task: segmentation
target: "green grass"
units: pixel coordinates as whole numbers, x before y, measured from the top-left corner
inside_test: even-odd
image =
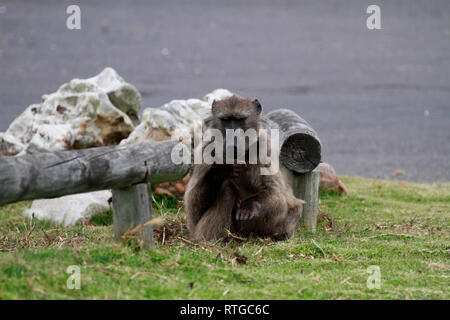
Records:
[[[154,232],[158,243],[153,250],[141,250],[132,244],[114,243],[111,212],[99,214],[86,224],[67,227],[58,226],[49,222],[32,220],[21,216],[20,212],[31,204],[26,202],[0,207],[0,299],[214,299],[449,299],[449,240],[450,184],[419,184],[350,178],[342,178],[351,193],[348,197],[322,191],[320,198],[321,217],[317,232],[313,234],[299,228],[297,237],[286,241],[273,242],[269,239],[252,238],[244,241],[230,239],[214,243],[191,243],[186,233],[182,211],[175,200],[154,196],[154,215],[164,215],[167,223]],[[65,284],[69,276],[65,270],[72,265],[80,266],[81,273],[81,290],[69,290]],[[379,266],[381,273],[381,289],[369,289],[366,284],[368,276],[367,268],[373,265]]]

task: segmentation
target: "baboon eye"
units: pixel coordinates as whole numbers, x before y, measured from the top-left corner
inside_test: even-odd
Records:
[[[228,116],[220,118],[220,120],[227,123],[232,122],[233,122],[237,123],[241,125],[245,122],[247,118],[245,117],[241,117]]]

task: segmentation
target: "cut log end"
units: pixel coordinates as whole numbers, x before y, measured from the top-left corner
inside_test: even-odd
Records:
[[[280,160],[284,166],[293,171],[299,173],[304,173],[312,171],[319,165],[321,158],[321,146],[319,141],[314,137],[308,134],[302,133],[297,133],[288,137],[284,142],[280,152]]]
[[[282,164],[290,170],[297,173],[305,173],[314,170],[320,162],[321,158],[321,144],[316,132],[313,129],[307,122],[293,111],[288,109],[278,109],[267,114],[267,118],[275,123],[281,131],[280,137],[280,141],[282,145],[280,152],[280,160]]]

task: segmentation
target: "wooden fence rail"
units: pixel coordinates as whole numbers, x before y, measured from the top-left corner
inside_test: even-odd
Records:
[[[0,204],[10,203],[22,200],[28,200],[44,198],[52,198],[70,194],[125,187],[145,181],[148,176],[148,182],[153,183],[178,180],[187,174],[190,166],[185,164],[177,165],[171,161],[171,152],[176,142],[164,141],[106,147],[101,147],[78,150],[37,153],[15,157],[0,157]]]

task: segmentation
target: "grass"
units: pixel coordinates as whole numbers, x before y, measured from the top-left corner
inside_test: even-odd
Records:
[[[450,184],[418,184],[354,178],[342,178],[351,193],[348,197],[331,192],[320,192],[320,220],[316,234],[299,229],[298,236],[287,241],[274,242],[269,239],[253,238],[243,241],[232,238],[214,243],[193,243],[188,240],[181,206],[171,199],[154,196],[153,206],[154,214],[166,217],[165,225],[155,229],[156,247],[152,250],[140,250],[135,245],[114,242],[111,213],[100,213],[87,224],[64,227],[48,222],[32,220],[21,216],[20,212],[31,204],[24,202],[0,207],[0,299],[449,299],[449,240]],[[65,270],[72,265],[80,266],[81,275],[81,290],[69,290],[66,285],[69,275]],[[368,267],[374,265],[380,267],[381,287],[372,289],[367,288]]]

